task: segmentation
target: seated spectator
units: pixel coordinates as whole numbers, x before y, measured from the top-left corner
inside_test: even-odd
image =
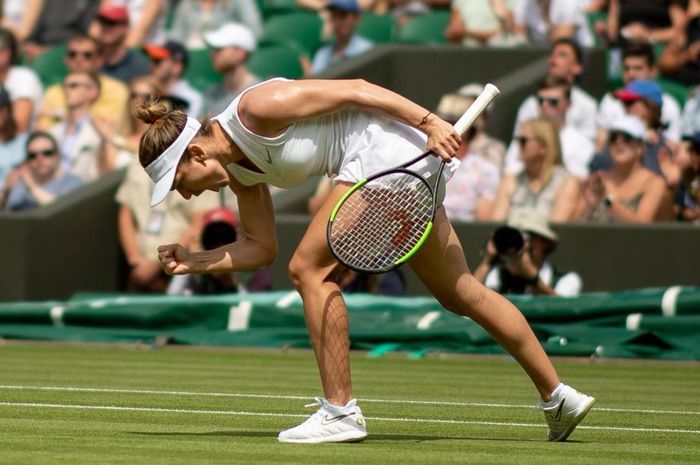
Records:
[[[204,34],[204,41],[211,50],[212,64],[215,70],[223,75],[222,83],[212,85],[204,94],[205,103],[203,115],[215,115],[225,110],[229,103],[241,92],[250,86],[260,82],[260,80],[248,70],[245,64],[249,56],[256,48],[256,41],[250,29],[240,23],[227,23],[218,29]]]
[[[536,95],[539,111],[539,117],[546,118],[553,122],[558,131],[564,166],[569,173],[580,179],[586,178],[589,172],[588,166],[595,154],[594,144],[577,129],[568,124],[567,117],[571,109],[571,89],[566,81],[550,77],[541,82]],[[511,144],[506,154],[505,172],[511,174],[517,174],[522,168],[522,163],[517,154],[521,146],[517,145],[514,140]]]
[[[102,155],[101,149],[102,140],[100,135],[93,125],[91,109],[100,94],[100,84],[98,76],[91,72],[72,72],[67,75],[63,83],[66,105],[65,117],[64,121],[49,128],[48,132],[54,136],[59,144],[63,166],[66,170],[79,177],[85,182],[93,181],[102,175],[124,165],[129,159],[123,160],[119,163],[109,163]]]
[[[523,38],[514,35],[513,0],[452,0],[450,21],[445,31],[445,35],[449,42],[461,44],[465,46],[500,46],[515,45],[523,42]]]
[[[101,6],[112,6],[123,7],[127,9],[130,17],[130,29],[126,41],[127,48],[136,48],[148,43],[162,43],[166,41],[165,30],[166,14],[169,7],[169,0],[102,0]]]
[[[38,110],[43,91],[42,85],[34,71],[26,67],[16,65],[19,55],[16,39],[10,30],[0,28],[0,83],[8,92],[12,101],[14,119],[18,132],[26,132],[31,128],[35,114]]]
[[[681,132],[684,137],[689,137],[700,130],[700,88],[697,88],[692,96],[686,102],[682,113]]]
[[[669,215],[662,211],[666,189],[666,184],[662,178],[644,166],[642,160],[645,150],[646,127],[638,117],[626,115],[614,120],[610,127],[608,147],[612,166],[610,170],[594,172],[585,182],[582,196],[575,213],[576,218],[582,221],[636,223],[648,223]]]
[[[129,30],[129,14],[127,9],[122,6],[113,6],[107,5],[99,8],[97,12],[95,25],[93,29],[94,36],[99,44],[104,61],[102,72],[127,84],[135,78],[149,73],[149,66],[147,58],[138,51],[128,48],[126,41]]]
[[[562,155],[557,128],[550,120],[542,118],[528,121],[522,124],[516,137],[517,142],[520,147],[519,153],[524,168],[519,175],[508,174],[504,177],[497,193],[492,220],[501,221],[514,217],[523,209],[534,210],[552,222],[565,222],[571,220],[580,195],[579,181],[562,166]]]
[[[483,131],[483,121],[481,117],[462,138],[462,143],[456,154],[461,163],[446,186],[446,191],[443,203],[448,217],[454,221],[487,221],[491,218],[494,199],[500,180],[499,168],[495,163],[475,153],[472,149],[472,142],[478,130],[482,137],[486,137]],[[463,114],[473,101],[475,97],[465,97],[458,94],[448,94],[443,96],[435,113],[441,118],[454,124]]]
[[[490,161],[498,167],[500,177],[503,166],[506,148],[502,142],[491,136],[486,131],[486,125],[489,113],[493,105],[492,103],[477,119],[473,124],[465,136],[469,146],[469,152]],[[465,110],[480,95],[483,90],[484,85],[473,83],[462,86],[456,93],[467,101],[463,102]],[[454,122],[458,121],[455,118]]]
[[[99,77],[101,93],[91,109],[93,115],[109,121],[116,126],[123,125],[126,113],[128,94],[128,87],[123,83],[100,72]],[[98,73],[102,66],[103,62],[97,42],[91,37],[81,35],[71,37],[66,46],[64,61],[69,72],[85,72]],[[46,129],[64,120],[65,116],[66,106],[64,89],[62,84],[56,84],[49,87],[44,94],[40,107],[37,128]]]
[[[124,118],[126,122],[121,128],[116,127],[108,121],[96,117],[92,117],[92,123],[102,140],[102,156],[107,162],[120,166],[124,160],[133,160],[137,158],[139,142],[148,126],[142,121],[133,115],[133,109],[139,104],[149,100],[162,98],[162,91],[158,82],[150,76],[143,76],[133,80],[129,87],[129,104]]]
[[[662,74],[667,77],[685,84],[693,86],[700,84],[700,7],[698,7],[698,12],[688,20],[684,35],[679,35],[669,42],[659,58],[659,66]]]
[[[26,162],[19,167],[17,179],[10,189],[5,201],[4,210],[13,212],[26,211],[51,203],[57,198],[79,187],[83,184],[81,179],[64,170],[60,161],[60,154],[55,139],[48,133],[39,131],[29,134],[26,145]]]
[[[582,279],[575,271],[563,272],[555,268],[548,258],[558,245],[558,236],[549,226],[545,217],[532,210],[522,210],[518,215],[509,220],[507,226],[498,228],[487,243],[483,259],[474,272],[474,277],[491,289],[502,294],[549,295],[572,297],[579,295],[582,287]]]
[[[2,22],[0,26],[11,30],[17,39],[19,43],[23,43],[35,28],[43,7],[44,0],[3,0],[0,6],[2,9]]]
[[[119,204],[118,222],[120,243],[130,268],[128,279],[128,290],[140,292],[164,292],[168,284],[168,278],[159,265],[157,250],[158,246],[165,243],[178,242],[187,248],[197,248],[205,213],[218,205],[218,194],[208,191],[188,201],[179,196],[169,196],[165,201],[154,207],[149,208],[152,186],[150,179],[136,159],[129,166],[125,177],[116,194],[116,199]]]
[[[179,42],[169,41],[162,46],[152,45],[145,46],[145,50],[151,61],[151,74],[160,84],[165,95],[179,98],[185,101],[187,105],[187,114],[196,118],[202,113],[203,105],[203,95],[191,85],[184,77],[188,64],[188,52]]]
[[[642,160],[643,166],[663,177],[669,177],[668,182],[674,185],[678,182],[678,173],[668,174],[664,172],[665,165],[661,161],[663,157],[672,153],[672,148],[668,146],[662,131],[660,118],[663,101],[661,88],[654,81],[646,80],[637,80],[630,83],[623,89],[617,91],[613,94],[624,103],[626,114],[634,116],[641,120],[646,128],[645,143],[645,150]],[[600,170],[606,171],[612,168],[613,162],[608,149],[610,145],[595,156],[590,165],[591,173]]]
[[[36,25],[27,38],[22,48],[26,61],[31,61],[39,55],[53,47],[67,42],[69,38],[75,35],[86,35],[100,3],[100,0],[85,0],[81,1],[61,0],[44,0]]]
[[[176,8],[172,26],[169,32],[169,37],[184,44],[187,49],[198,49],[206,47],[203,36],[206,31],[213,31],[230,22],[236,22],[247,26],[256,38],[260,37],[262,30],[262,18],[256,0],[180,0]]]
[[[24,160],[25,156],[25,146],[27,138],[27,133],[18,133],[12,113],[12,106],[9,94],[4,88],[0,86],[0,205],[2,204],[3,192],[5,192],[5,183],[10,173],[17,169]]]
[[[625,46],[622,53],[623,74],[622,75],[624,84],[627,85],[636,80],[653,80],[657,75],[653,47],[648,42],[630,41]],[[597,116],[598,132],[596,140],[596,147],[599,151],[607,140],[607,128],[611,122],[623,115],[625,111],[624,104],[609,91],[603,97],[599,106]],[[661,121],[665,138],[676,143],[680,141],[681,109],[676,99],[667,93],[662,93],[662,108]]]
[[[687,150],[688,154],[688,166],[683,170],[681,182],[677,193],[676,204],[678,212],[677,216],[679,220],[695,224],[700,226],[700,130],[690,138]]]
[[[570,97],[570,105],[566,112],[566,125],[577,129],[593,142],[596,132],[595,115],[597,107],[597,103],[595,99],[576,84],[583,72],[583,53],[580,47],[573,41],[569,39],[559,39],[552,44],[549,55],[548,64],[547,78],[565,80],[571,86]],[[522,122],[539,116],[540,110],[536,96],[534,95],[527,98],[520,106],[518,110],[514,127],[514,133]]]
[[[514,11],[514,28],[517,35],[533,44],[547,46],[561,38],[573,38],[582,47],[593,47],[593,38],[588,27],[586,17],[577,1],[567,0],[515,0]]]
[[[683,35],[683,28],[686,20],[685,5],[686,0],[610,0],[608,10],[607,37],[610,44],[617,45],[623,45],[626,40],[647,41],[655,43],[668,42],[679,36]]]
[[[360,7],[356,0],[329,0],[327,8],[330,14],[330,22],[333,38],[332,42],[323,46],[316,52],[312,64],[312,74],[319,74],[327,68],[348,58],[364,53],[373,47],[373,43],[355,32],[361,16]]]

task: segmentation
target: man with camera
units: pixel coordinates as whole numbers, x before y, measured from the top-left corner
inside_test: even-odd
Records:
[[[508,224],[497,228],[487,243],[483,259],[474,272],[474,276],[488,287],[502,294],[524,294],[570,296],[578,296],[582,287],[581,277],[575,272],[560,272],[554,268],[547,258],[554,250],[558,243],[558,236],[549,226],[545,218],[535,211],[521,210],[509,220]]]

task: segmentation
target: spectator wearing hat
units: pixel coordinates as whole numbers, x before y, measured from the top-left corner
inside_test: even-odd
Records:
[[[661,110],[663,103],[662,90],[656,82],[649,80],[638,80],[630,82],[626,87],[615,92],[615,97],[621,101],[625,107],[626,114],[634,116],[643,122],[646,128],[646,133],[642,139],[646,148],[642,160],[642,165],[666,179],[670,186],[675,187],[679,180],[679,173],[672,156],[673,150],[666,142],[662,129],[661,118]],[[590,165],[591,172],[602,170],[608,170],[612,168],[613,163],[608,146],[593,159]]]
[[[492,103],[477,119],[472,125],[465,136],[469,146],[469,152],[477,155],[491,162],[496,165],[499,171],[499,176],[502,171],[506,149],[505,145],[499,140],[493,137],[486,132],[486,125],[489,113],[493,106]],[[480,95],[483,90],[483,85],[476,83],[470,83],[459,88],[456,94],[462,99],[460,105],[467,105],[464,110]],[[463,112],[456,116],[454,111],[452,117],[457,116],[456,122]]]
[[[204,34],[204,40],[211,51],[212,64],[215,70],[223,75],[222,82],[211,86],[205,93],[204,115],[214,115],[223,111],[235,97],[245,89],[261,81],[247,69],[246,62],[250,54],[255,51],[257,45],[254,35],[248,27],[242,24],[230,22],[217,29]]]
[[[208,190],[188,201],[178,196],[171,196],[156,207],[149,208],[149,200],[152,192],[152,181],[135,159],[129,166],[126,174],[116,194],[116,200],[119,205],[118,222],[120,243],[129,267],[127,286],[130,291],[145,292],[165,292],[169,279],[159,265],[157,251],[159,244],[177,242],[191,249],[197,248],[206,212],[215,208],[218,204],[218,195]]]
[[[8,29],[0,28],[0,84],[8,91],[13,107],[13,115],[18,132],[27,132],[32,126],[35,115],[38,111],[43,92],[42,85],[34,71],[24,66],[17,66],[19,55],[17,42],[12,32]]]
[[[487,137],[483,130],[483,112],[481,117],[474,123],[462,138],[462,144],[455,155],[461,162],[446,187],[445,197],[443,202],[448,218],[454,221],[490,221],[494,201],[500,180],[499,167],[485,156],[474,151],[472,142],[478,134],[480,138]],[[474,96],[466,96],[459,94],[446,94],[441,99],[435,113],[441,118],[454,124],[463,114],[474,100]],[[478,93],[477,85],[470,89],[465,86],[464,90],[473,90]]]
[[[694,86],[700,84],[700,4],[695,11],[694,16],[689,19],[686,26],[685,34],[679,34],[670,41],[662,53],[659,59],[659,66],[662,74],[667,77],[685,84]]]
[[[6,190],[6,182],[9,177],[17,179],[18,174],[17,169],[25,159],[25,145],[27,138],[27,133],[18,133],[12,112],[12,105],[9,94],[1,85],[0,88],[0,206]],[[14,180],[9,183],[14,184]]]
[[[103,64],[97,41],[93,38],[85,35],[77,35],[70,38],[66,46],[64,61],[69,72],[83,72],[98,73],[101,92],[91,109],[91,113],[95,117],[103,119],[113,125],[121,126],[124,122],[129,94],[128,88],[124,83],[105,74],[99,72]],[[40,105],[37,127],[41,129],[46,129],[66,119],[66,104],[63,84],[56,84],[47,88]]]
[[[35,26],[23,45],[22,50],[27,61],[31,61],[40,54],[55,46],[66,43],[70,37],[79,34],[87,34],[96,12],[100,4],[100,0],[84,0],[80,1],[68,0],[43,0],[40,14]]]
[[[167,41],[163,46],[149,45],[143,47],[151,61],[151,75],[160,83],[165,95],[182,99],[186,104],[188,115],[197,118],[202,113],[203,105],[203,96],[183,77],[187,69],[188,63],[188,52],[181,43],[174,41]]]
[[[570,85],[570,105],[566,112],[566,125],[574,128],[593,141],[596,134],[595,116],[598,102],[589,94],[576,84],[584,72],[583,53],[582,49],[574,40],[567,38],[562,38],[553,42],[550,51],[548,61],[547,79],[565,80]],[[518,110],[514,127],[514,133],[522,122],[539,116],[540,109],[536,95],[531,95],[523,101]]]
[[[149,62],[140,52],[128,48],[126,40],[129,32],[129,14],[127,9],[122,6],[106,5],[99,8],[97,12],[94,33],[103,55],[104,62],[102,72],[127,84],[134,78],[145,75],[149,73]]]
[[[176,8],[172,26],[169,32],[169,37],[183,43],[187,49],[198,49],[207,47],[203,37],[205,31],[213,31],[230,22],[235,22],[247,26],[255,37],[259,38],[262,32],[262,16],[255,0],[180,0]]]
[[[636,80],[655,80],[657,72],[653,47],[647,42],[631,41],[624,46],[622,53],[622,63],[623,67],[622,76],[623,81],[626,86]],[[610,123],[625,113],[624,102],[614,96],[614,92],[608,92],[603,97],[599,105],[596,120],[598,128],[596,139],[596,146],[599,151],[607,140],[607,128]],[[676,143],[680,141],[681,131],[681,107],[674,97],[662,91],[661,120],[664,135],[667,140]]]
[[[668,218],[670,212],[665,211],[664,198],[666,194],[666,184],[663,178],[644,166],[642,160],[645,153],[645,140],[648,131],[640,118],[632,115],[623,115],[611,123],[609,134],[608,149],[611,165],[610,170],[594,172],[584,183],[583,195],[576,209],[575,217],[582,221],[633,223],[647,223]]]
[[[26,162],[19,168],[18,178],[9,191],[4,206],[5,211],[17,212],[30,210],[51,203],[57,198],[79,187],[83,184],[82,180],[68,172],[62,167],[60,153],[55,139],[50,134],[39,131],[33,133],[28,136],[25,148],[26,152]]]
[[[687,154],[688,160],[687,166],[684,167],[681,180],[677,194],[676,199],[677,216],[680,221],[690,222],[700,226],[700,130],[688,138]]]
[[[319,74],[327,68],[344,60],[361,54],[371,49],[375,44],[355,32],[361,17],[361,11],[357,0],[330,0],[326,7],[329,12],[333,40],[328,44],[320,48],[314,56],[312,64],[312,74]]]
[[[508,221],[507,226],[496,229],[487,243],[482,261],[474,271],[474,276],[488,287],[502,294],[550,295],[573,297],[578,295],[582,288],[582,279],[575,271],[562,272],[553,265],[548,258],[558,245],[559,240],[557,235],[550,227],[545,217],[532,210],[523,210]]]

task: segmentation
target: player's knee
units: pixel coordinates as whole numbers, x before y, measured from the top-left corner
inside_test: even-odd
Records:
[[[461,278],[454,292],[446,293],[437,298],[443,308],[449,311],[460,315],[469,316],[473,314],[480,306],[485,297],[487,290],[483,284],[481,283],[470,274]]]
[[[311,281],[312,267],[309,262],[298,254],[294,254],[288,265],[288,273],[290,280],[295,288],[299,290]]]

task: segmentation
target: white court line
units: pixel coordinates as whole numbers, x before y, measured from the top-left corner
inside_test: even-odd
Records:
[[[18,385],[0,385],[0,390],[30,390],[74,392],[118,393],[125,394],[147,394],[183,396],[221,397],[244,398],[253,398],[309,401],[313,396],[272,395],[266,394],[240,393],[201,392],[187,391],[147,390],[131,389],[103,388],[68,387],[64,386],[40,386]],[[427,401],[415,400],[358,398],[358,401],[369,403],[389,403],[419,405],[470,407],[515,408],[538,409],[537,405],[517,404],[507,404],[447,401]],[[700,411],[689,411],[667,410],[614,408],[596,407],[595,411],[680,415],[700,415]]]
[[[271,417],[300,418],[305,418],[309,415],[280,413],[239,411],[156,408],[113,406],[38,403],[6,402],[0,402],[0,406],[31,408],[45,408],[91,410],[139,412],[218,415]],[[479,421],[415,418],[367,417],[367,420],[414,423],[450,424],[469,425],[539,428],[547,427],[543,424]],[[613,426],[584,426],[576,427],[582,429],[610,431],[668,433],[677,433],[700,434],[700,430],[649,428],[617,427]]]

